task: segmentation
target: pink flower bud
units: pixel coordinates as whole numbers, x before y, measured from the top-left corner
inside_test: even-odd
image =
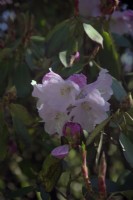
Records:
[[[68,122],[64,125],[63,130],[63,134],[68,140],[70,144],[74,147],[75,147],[81,143],[81,138],[83,134],[83,131],[81,125],[77,123],[72,122]]]

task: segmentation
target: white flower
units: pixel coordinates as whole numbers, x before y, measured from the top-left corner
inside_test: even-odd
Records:
[[[98,79],[94,82],[90,84],[87,84],[87,78],[82,74],[76,74],[69,77],[68,79],[64,80],[57,74],[51,71],[43,77],[42,84],[36,84],[36,82],[32,80],[32,84],[34,88],[32,95],[38,98],[37,104],[37,108],[40,116],[45,124],[45,129],[47,133],[52,134],[57,133],[62,136],[63,126],[68,122],[72,122],[77,123],[81,125],[83,129],[90,132],[94,129],[96,125],[100,123],[107,118],[107,113],[109,110],[109,103],[106,101],[112,96],[112,91],[111,87],[112,83],[112,78],[107,72],[109,71],[102,69],[99,74]]]
[[[97,89],[93,89],[93,87],[92,87],[88,94],[83,98],[77,99],[77,103],[76,103],[74,108],[72,110],[70,114],[73,119],[73,122],[79,123],[85,131],[91,132],[97,124],[101,123],[101,122],[107,118],[107,113],[106,113],[109,109],[109,103],[107,103],[101,95],[99,91]]]
[[[32,95],[39,98],[41,103],[47,103],[51,108],[55,109],[62,110],[66,109],[73,104],[74,104],[76,96],[78,95],[79,91],[80,90],[78,85],[75,83],[69,80],[64,80],[60,77],[55,77],[51,78],[50,73],[45,76],[48,76],[48,79],[44,80],[43,78],[43,83],[34,85],[34,89]],[[50,75],[50,79],[49,77]]]
[[[61,136],[62,134],[63,127],[66,122],[69,121],[69,118],[67,114],[66,110],[62,111],[57,110],[50,107],[49,105],[45,104],[41,104],[39,108],[38,106],[38,111],[41,118],[42,118],[43,122],[45,122],[45,131],[51,135],[57,133]]]

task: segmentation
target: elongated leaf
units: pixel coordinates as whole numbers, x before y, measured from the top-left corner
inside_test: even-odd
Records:
[[[0,161],[4,160],[5,156],[6,158],[7,148],[8,134],[8,130],[4,120],[4,113],[2,108],[0,106]]]
[[[27,49],[25,53],[25,60],[28,66],[31,70],[33,70],[37,68],[34,63],[34,57],[32,53],[31,49]]]
[[[10,110],[12,114],[13,115],[14,115],[18,118],[26,125],[31,125],[33,121],[31,116],[28,112],[26,108],[22,105],[18,104],[13,104],[13,102],[10,106]]]
[[[59,178],[61,174],[62,168],[61,164],[61,160],[54,157],[51,154],[47,156],[43,164],[41,171],[39,173],[38,179],[44,187],[45,191],[47,192],[51,192]]]
[[[39,42],[44,42],[45,40],[45,38],[41,36],[35,35],[37,36],[33,36],[30,38],[32,41]]]
[[[71,46],[71,41],[73,41],[72,38],[73,32],[74,34],[75,24],[74,22],[71,18],[70,20],[66,20],[56,26],[55,27],[50,33],[47,37],[46,39],[45,48],[45,52],[48,57],[54,56],[58,54],[58,53],[67,49]]]
[[[97,135],[102,131],[109,121],[110,121],[111,117],[108,118],[102,122],[102,123],[98,125],[90,135],[86,143],[88,145],[92,143]]]
[[[67,51],[62,51],[64,52],[60,52],[59,55],[60,60],[65,67],[69,66],[68,65],[67,60]]]
[[[123,152],[123,153],[125,157],[125,158],[132,168],[133,168],[133,143],[131,143],[127,136],[125,136],[122,132],[119,139]]]
[[[126,91],[125,90],[122,85],[117,79],[113,78],[112,88],[113,90],[113,94],[117,100],[121,102],[127,95]]]
[[[28,95],[29,95],[29,94],[31,90],[31,83],[30,85],[31,81],[30,72],[27,66],[25,65],[27,64],[22,63],[24,64],[20,64],[15,71],[14,76],[14,80],[15,86],[17,90],[17,96],[20,97],[24,97]]]
[[[124,36],[113,33],[112,35],[114,39],[116,44],[121,47],[124,47],[131,48],[131,44],[129,40],[125,37]]]
[[[50,195],[48,195],[50,194],[45,191],[43,186],[40,186],[40,192],[42,200],[49,200]]]
[[[0,97],[4,92],[8,82],[7,83],[7,79],[9,71],[9,63],[3,62],[5,63],[1,62],[0,63]]]
[[[103,47],[103,37],[95,30],[97,29],[95,29],[89,24],[83,23],[83,26],[86,33],[91,40],[99,44]]]
[[[121,71],[121,67],[119,59],[119,55],[116,48],[113,40],[111,36],[108,32],[102,31],[103,43],[104,48],[99,51],[98,55],[98,59],[100,63],[99,63],[101,67],[104,67],[108,69],[112,76],[113,76],[118,79],[120,79]]]
[[[24,187],[14,191],[10,192],[9,193],[7,196],[8,198],[9,196],[11,200],[11,198],[22,197],[27,194],[35,190],[33,186],[27,186],[29,187]]]
[[[27,129],[23,122],[16,116],[12,115],[14,129],[15,129],[17,136],[20,140],[21,141],[23,142],[25,146],[29,146],[31,142],[31,138],[30,137]]]

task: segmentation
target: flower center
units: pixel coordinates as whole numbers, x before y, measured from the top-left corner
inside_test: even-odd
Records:
[[[90,107],[88,103],[89,102],[83,102],[82,105],[81,105],[84,110],[89,111],[90,111],[91,108]]]

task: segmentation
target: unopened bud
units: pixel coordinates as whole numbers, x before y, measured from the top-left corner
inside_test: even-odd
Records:
[[[77,123],[72,122],[68,122],[64,125],[63,130],[63,135],[68,139],[69,145],[70,143],[72,147],[75,147],[81,144],[81,139],[83,135],[83,131],[81,125]]]
[[[119,2],[119,0],[101,0],[100,7],[101,13],[104,15],[111,15],[118,6]]]

